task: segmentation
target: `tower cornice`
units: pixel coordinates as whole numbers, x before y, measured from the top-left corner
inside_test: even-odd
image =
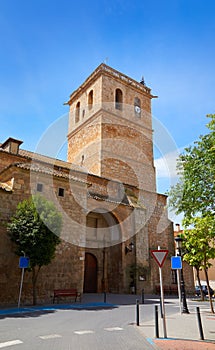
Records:
[[[105,75],[115,79],[122,83],[126,85],[129,85],[135,89],[139,90],[142,94],[146,95],[150,98],[157,98],[157,96],[151,94],[151,89],[139,82],[118,71],[107,65],[103,63],[98,66],[90,76],[85,80],[83,84],[70,95],[70,98],[65,104],[71,105],[75,99],[77,99],[79,94],[83,92],[83,90],[86,90],[88,86],[89,86],[97,79],[102,75]]]

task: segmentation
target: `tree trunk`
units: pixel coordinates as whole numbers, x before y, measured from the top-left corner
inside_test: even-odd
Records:
[[[201,297],[201,301],[204,301],[204,293],[203,292],[201,283],[200,278],[200,273],[199,275],[200,271],[201,270],[197,267],[194,267],[196,268],[197,278],[200,289]]]
[[[212,298],[210,293],[209,282],[207,268],[204,268],[205,275],[206,281],[208,292],[209,301],[212,314],[213,313],[214,313],[213,303]]]
[[[36,271],[36,267],[34,265],[32,268],[32,277],[33,293],[33,305],[36,305],[37,303],[37,299],[36,284],[39,272],[41,267],[40,268],[40,265]]]

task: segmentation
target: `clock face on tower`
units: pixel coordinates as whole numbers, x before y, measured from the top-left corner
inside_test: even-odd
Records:
[[[137,105],[135,105],[134,110],[135,108],[135,112],[139,117],[141,113],[141,108]]]

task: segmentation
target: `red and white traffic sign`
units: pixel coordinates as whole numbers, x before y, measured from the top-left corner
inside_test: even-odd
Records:
[[[169,251],[167,250],[161,249],[159,250],[151,250],[151,254],[152,256],[155,260],[161,269],[167,256]]]

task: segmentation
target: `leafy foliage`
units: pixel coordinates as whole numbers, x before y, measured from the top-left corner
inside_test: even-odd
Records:
[[[60,233],[62,223],[61,216],[56,210],[52,202],[48,202],[42,196],[35,196],[35,197],[25,200],[18,204],[16,212],[14,217],[12,217],[11,221],[8,225],[9,235],[12,241],[16,243],[16,255],[23,255],[23,253],[30,258],[30,263],[31,267],[36,265],[40,266],[49,264],[54,256],[56,245],[60,243],[59,235]]]
[[[186,252],[184,258],[190,265],[195,267],[198,275],[199,269],[203,269],[205,274],[206,282],[209,291],[208,269],[211,265],[210,260],[215,258],[215,242],[214,237],[215,221],[214,216],[209,213],[201,217],[197,217],[190,219],[186,222],[186,218],[184,221],[184,224],[192,224],[193,228],[184,230],[184,245]],[[211,309],[212,312],[214,312],[213,305],[210,294],[209,292],[209,297]],[[202,289],[200,284],[199,282],[202,297],[203,300],[203,296]],[[198,282],[200,281],[198,277]]]
[[[185,260],[192,266],[197,266],[201,269],[208,269],[211,265],[209,260],[215,258],[215,250],[214,237],[215,221],[213,216],[209,215],[202,217],[196,217],[188,221],[189,224],[193,223],[193,228],[186,228],[184,231],[184,245],[186,253],[184,256],[184,260]],[[184,220],[184,224],[186,225],[186,220]]]
[[[54,257],[55,253],[56,247],[60,242],[59,236],[61,231],[62,223],[61,214],[57,212],[52,202],[50,202],[40,196],[35,196],[19,203],[15,214],[8,225],[8,230],[11,241],[16,244],[15,253],[20,256],[24,254],[30,258],[30,268],[32,272],[33,288],[33,302],[36,303],[36,295],[35,290],[38,273],[43,265],[48,265]]]
[[[208,211],[215,212],[215,115],[208,115],[207,117],[211,119],[207,126],[210,131],[207,135],[201,136],[199,140],[195,142],[193,146],[186,148],[184,153],[179,156],[178,163],[178,170],[180,177],[179,181],[175,186],[171,188],[168,194],[169,196],[169,206],[175,209],[178,214],[183,212],[186,218],[190,218],[198,214],[207,214]]]
[[[193,146],[186,148],[184,153],[179,156],[178,163],[178,171],[180,175],[179,182],[169,190],[169,206],[175,209],[177,214],[182,213],[184,214],[183,224],[185,228],[184,233],[184,243],[186,251],[184,258],[190,265],[195,267],[197,271],[197,276],[199,279],[199,270],[204,269],[206,281],[209,291],[208,268],[211,266],[209,260],[215,258],[215,248],[214,244],[215,240],[215,115],[207,115],[210,121],[207,125],[209,133],[203,136],[200,136],[199,140],[195,142]],[[212,313],[213,311],[213,305],[209,294]]]

